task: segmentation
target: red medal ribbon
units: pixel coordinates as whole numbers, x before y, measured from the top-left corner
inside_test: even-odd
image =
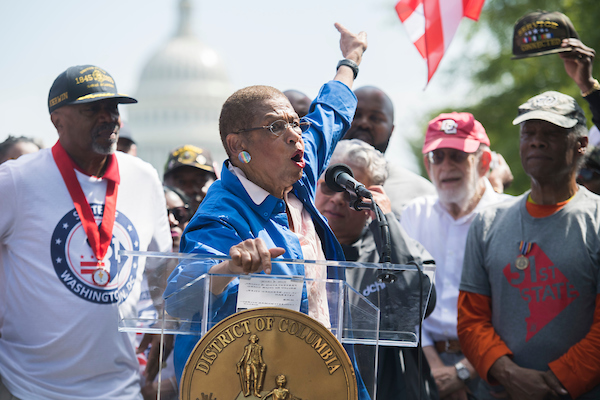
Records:
[[[59,141],[52,147],[52,152],[54,159],[66,185],[87,236],[90,245],[99,264],[103,260],[107,252],[112,239],[112,234],[116,213],[116,204],[118,189],[118,185],[120,180],[117,161],[114,154],[110,155],[107,161],[108,164],[103,178],[107,180],[106,194],[103,214],[100,226],[97,225],[93,213],[77,179],[75,172],[75,168],[84,173],[72,160]]]

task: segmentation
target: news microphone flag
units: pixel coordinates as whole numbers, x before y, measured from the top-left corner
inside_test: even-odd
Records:
[[[485,0],[401,0],[396,3],[395,9],[407,31],[411,40],[423,58],[427,61],[428,73],[427,83],[431,80],[463,17],[477,21]]]

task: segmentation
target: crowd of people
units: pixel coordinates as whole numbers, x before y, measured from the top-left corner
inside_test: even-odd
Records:
[[[364,32],[355,34],[338,24],[342,57],[333,79],[323,85],[314,101],[295,89],[284,92],[268,86],[252,86],[235,91],[222,107],[218,128],[227,157],[220,170],[207,150],[187,143],[167,153],[162,181],[152,166],[135,156],[137,145],[120,119],[118,104],[134,104],[137,100],[118,92],[112,75],[95,65],[72,66],[58,76],[50,88],[48,108],[59,139],[52,148],[44,148],[30,138],[9,136],[0,149],[0,400],[59,399],[155,399],[158,365],[165,365],[161,399],[177,398],[177,385],[198,336],[180,334],[163,342],[164,360],[157,360],[160,337],[148,334],[136,337],[117,330],[117,308],[121,303],[133,314],[156,313],[142,264],[117,256],[119,250],[195,253],[230,257],[227,261],[175,264],[164,293],[168,313],[179,317],[173,294],[203,273],[301,275],[311,279],[343,279],[369,299],[366,288],[377,284],[378,298],[397,298],[396,288],[378,281],[377,272],[329,269],[320,264],[280,264],[271,259],[343,260],[381,263],[382,245],[375,213],[351,208],[349,193],[333,191],[323,177],[329,163],[346,163],[373,196],[389,224],[392,264],[436,263],[436,277],[418,348],[381,347],[379,354],[377,399],[599,399],[600,389],[600,147],[588,149],[588,125],[582,108],[573,97],[552,90],[537,94],[516,108],[521,162],[532,188],[518,197],[502,193],[513,177],[501,154],[496,154],[484,127],[472,114],[458,111],[440,114],[429,122],[421,149],[428,180],[384,158],[394,129],[394,106],[386,92],[370,85],[351,90],[368,43]],[[564,66],[591,109],[593,125],[600,125],[600,84],[592,76],[595,51],[574,37],[562,41]],[[239,280],[222,276],[212,280],[211,290],[219,306],[213,317],[216,322],[235,312]],[[299,309],[328,327],[329,309],[326,293],[318,286],[306,286]],[[359,400],[371,399],[372,364],[360,347],[344,345],[357,372]]]

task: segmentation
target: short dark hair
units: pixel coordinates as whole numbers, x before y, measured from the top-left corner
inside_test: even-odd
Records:
[[[585,121],[578,121],[578,123],[573,127],[569,129],[569,131],[574,133],[577,138],[588,135],[589,131],[587,127],[587,125]]]
[[[354,92],[357,97],[362,93],[369,94],[375,93],[381,96],[385,105],[389,108],[389,112],[392,124],[394,120],[394,107],[393,103],[391,99],[384,91],[377,87],[373,86],[362,86],[362,87],[355,89]]]
[[[18,137],[10,135],[4,142],[0,143],[0,160],[3,160],[7,155],[10,149],[15,145],[19,143],[29,143],[33,144],[38,147],[38,150],[42,148],[32,139],[28,137],[22,136]]]
[[[271,86],[255,85],[238,90],[227,99],[222,107],[219,120],[219,128],[221,140],[228,155],[230,155],[226,141],[226,137],[231,133],[235,133],[243,129],[250,128],[249,124],[253,121],[256,116],[256,105],[266,100],[281,97],[288,99],[281,91]]]
[[[589,131],[585,122],[586,121],[578,121],[578,123],[573,127],[568,130],[569,133],[573,133],[575,138],[578,139],[584,136],[588,136]],[[577,161],[576,165],[578,170],[584,166],[587,159],[587,158],[584,153],[584,155],[580,157]]]

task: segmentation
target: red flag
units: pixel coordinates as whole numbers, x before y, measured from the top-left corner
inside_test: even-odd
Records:
[[[408,33],[410,38],[423,58],[427,60],[428,70],[428,83],[435,72],[459,25],[462,18],[466,17],[477,21],[485,0],[399,0],[395,7],[397,13]]]

